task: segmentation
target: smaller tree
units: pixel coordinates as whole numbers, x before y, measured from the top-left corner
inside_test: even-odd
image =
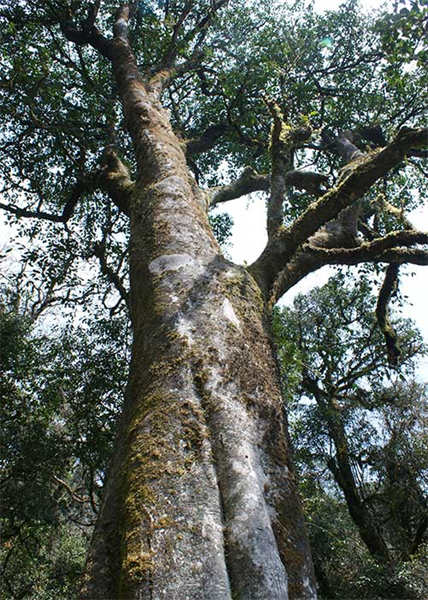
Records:
[[[365,277],[351,287],[342,273],[329,280],[328,284],[306,296],[297,296],[293,307],[277,311],[275,328],[282,371],[289,402],[294,409],[292,416],[292,429],[298,465],[307,479],[317,482],[306,490],[306,496],[314,494],[324,498],[336,485],[343,495],[349,514],[372,558],[391,573],[418,551],[426,538],[427,524],[427,503],[423,491],[426,487],[428,453],[424,445],[423,422],[427,399],[425,386],[405,381],[413,374],[416,357],[424,351],[420,336],[409,320],[395,319],[394,326],[400,345],[400,366],[391,368],[384,346],[384,339],[375,318],[376,300],[370,291],[370,283]],[[396,587],[387,593],[408,594],[409,589]],[[319,580],[327,580],[319,563]]]
[[[113,442],[117,414],[122,398],[122,390],[126,377],[126,354],[119,347],[127,342],[115,334],[116,327],[123,328],[113,316],[108,320],[99,319],[89,328],[83,321],[76,331],[66,326],[48,329],[32,318],[40,309],[39,296],[29,299],[24,292],[2,286],[0,290],[0,527],[1,531],[0,564],[1,571],[0,594],[2,598],[48,600],[53,597],[76,597],[78,580],[83,567],[88,543],[99,506],[102,485]],[[19,303],[20,296],[28,313],[21,313]]]

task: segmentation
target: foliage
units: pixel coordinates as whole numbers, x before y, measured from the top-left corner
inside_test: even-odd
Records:
[[[426,582],[421,574],[427,533],[427,517],[428,461],[426,429],[427,387],[412,380],[415,362],[424,349],[411,321],[395,318],[395,327],[400,332],[403,363],[394,370],[389,366],[374,316],[375,299],[372,295],[370,281],[364,278],[352,283],[340,272],[321,288],[316,288],[306,296],[297,296],[292,307],[279,308],[275,316],[275,331],[286,398],[290,407],[291,432],[298,469],[303,478],[302,491],[307,512],[318,579],[325,597],[409,597],[422,598],[427,594]],[[389,560],[380,560],[358,535],[359,528],[364,527],[365,518],[374,523],[389,550]],[[362,510],[367,514],[364,518],[358,516]]]
[[[210,223],[213,230],[213,233],[220,245],[225,249],[227,248],[231,234],[231,229],[233,225],[233,221],[231,217],[226,213],[222,213],[214,215],[210,215]]]
[[[53,328],[51,323],[48,334],[8,304],[6,296],[0,311],[0,422],[1,471],[0,486],[2,543],[0,554],[3,574],[1,592],[11,598],[37,598],[70,597],[82,568],[88,537],[99,505],[101,488],[113,442],[117,413],[120,408],[127,369],[124,348],[128,343],[117,334],[123,329],[114,319],[106,322],[101,320],[88,328],[83,324],[76,330],[68,330],[67,326]]]
[[[89,1],[36,0],[0,3],[2,75],[0,81],[0,175],[2,206],[24,242],[19,249],[23,267],[15,279],[19,284],[0,307],[1,464],[4,594],[41,598],[71,595],[82,557],[86,531],[96,513],[125,380],[129,337],[127,321],[127,220],[96,185],[105,147],[114,146],[133,177],[137,171],[136,157],[122,117],[119,96],[108,65],[89,45],[72,45],[63,34],[58,22],[85,23]],[[382,130],[382,146],[399,126],[420,124],[424,116],[425,50],[421,48],[424,18],[424,2],[402,2],[398,8],[368,18],[352,0],[320,16],[306,0],[293,2],[236,0],[213,20],[212,27],[197,36],[192,29],[210,2],[196,0],[182,27],[175,29],[187,2],[139,2],[130,35],[140,69],[152,74],[169,54],[173,36],[179,66],[192,56],[202,37],[205,45],[195,67],[179,72],[161,98],[184,145],[215,130],[222,142],[187,158],[197,182],[206,188],[230,181],[248,164],[265,174],[270,168],[271,115],[265,97],[276,98],[289,124],[311,124],[315,134],[310,144],[294,151],[293,168],[317,168],[334,184],[341,176],[338,158],[321,147],[321,131],[359,130],[375,125]],[[339,579],[336,595],[367,594],[387,578],[362,546],[324,468],[336,458],[326,423],[326,409],[315,402],[304,382],[315,380],[322,394],[337,397],[361,497],[373,499],[370,509],[375,516],[388,515],[383,531],[396,556],[394,578],[400,569],[416,572],[408,555],[422,509],[418,488],[425,486],[423,467],[426,457],[419,419],[408,399],[422,404],[423,394],[416,385],[412,391],[399,381],[412,374],[414,356],[422,350],[419,338],[408,322],[398,322],[404,361],[398,372],[391,371],[384,358],[381,336],[373,322],[374,299],[369,290],[377,265],[367,267],[353,291],[340,275],[325,288],[277,314],[275,324],[288,404],[294,408],[293,427],[298,463],[307,482],[315,476],[318,486],[305,493],[319,573],[324,569],[330,582],[342,572],[350,573],[353,580]],[[402,211],[420,204],[425,186],[421,164],[410,158],[387,178],[373,186],[362,202],[366,223],[373,235],[391,232],[398,220],[380,208],[380,196]],[[314,200],[307,192],[290,191],[285,202],[287,226]],[[97,26],[109,36],[117,2],[102,1]],[[228,215],[211,217],[211,226],[220,243],[227,243],[231,225]],[[34,321],[54,305],[60,305],[62,324],[35,325]],[[318,533],[330,519],[336,543]],[[361,134],[355,144],[365,152],[368,142]],[[349,533],[353,545],[343,541]],[[351,561],[355,554],[361,567]]]
[[[77,597],[77,585],[84,564],[87,548],[87,536],[83,534],[81,528],[69,524],[65,524],[55,528],[49,525],[33,524],[28,527],[22,527],[19,534],[15,539],[6,541],[3,546],[0,555],[4,568],[4,577],[0,589],[4,598],[31,598],[37,600],[53,600],[57,598],[70,600]]]
[[[394,570],[375,561],[359,537],[357,530],[351,519],[345,502],[335,491],[327,488],[319,481],[309,475],[301,480],[301,490],[310,537],[319,588],[319,596],[321,600],[340,599],[367,599],[372,600],[384,598],[416,598],[421,599],[426,597],[427,585],[426,573],[427,547],[422,545],[416,554],[407,561],[396,564]],[[403,588],[408,592],[405,596],[402,592]]]
[[[381,14],[376,19],[365,16],[355,1],[344,2],[337,10],[317,14],[306,0],[295,2],[237,2],[217,16],[205,39],[205,48],[199,69],[181,73],[164,93],[163,102],[170,111],[173,125],[183,139],[194,139],[212,127],[222,127],[221,143],[191,158],[190,165],[201,182],[209,186],[234,177],[247,164],[263,172],[269,169],[269,143],[271,116],[263,99],[263,94],[277,99],[290,122],[310,121],[315,131],[353,129],[375,124],[381,127],[387,137],[401,125],[419,123],[424,114],[423,90],[426,86],[426,74],[422,64],[408,70],[408,54],[391,54],[386,38],[396,41],[395,30],[401,26],[406,44],[409,37],[402,13]],[[70,233],[63,232],[61,225],[26,224],[21,218],[19,224],[32,238],[49,239],[53,250],[46,254],[50,270],[62,270],[62,282],[76,290],[76,274],[93,254],[94,243],[103,239],[111,267],[126,281],[127,264],[123,259],[128,228],[126,220],[104,200],[103,195],[85,183],[99,166],[104,146],[114,143],[120,150],[121,156],[134,175],[136,167],[129,138],[121,126],[120,105],[107,62],[99,59],[91,47],[71,45],[61,33],[57,20],[70,13],[66,2],[3,3],[0,18],[3,24],[1,48],[3,71],[0,88],[3,129],[0,167],[4,201],[16,206],[29,208],[57,215],[72,204],[77,189],[82,196],[67,223]],[[133,21],[131,35],[138,61],[148,71],[155,69],[167,50],[172,29],[184,6],[179,2],[160,4],[146,2],[139,6],[139,17]],[[371,190],[368,201],[381,191],[393,205],[413,208],[425,190],[422,175],[411,163]],[[338,158],[313,149],[321,149],[318,144],[295,152],[295,166],[300,168],[314,163],[335,178],[338,173]],[[191,54],[196,41],[189,33],[205,2],[194,2],[194,10],[180,33],[177,52],[182,61]],[[306,194],[295,191],[288,196],[287,223],[297,217],[312,199]],[[115,4],[103,1],[99,27],[108,36]],[[70,11],[74,18],[83,20],[89,2],[71,2]],[[380,232],[390,230],[388,216],[380,216]],[[94,277],[78,284],[94,293]],[[417,38],[422,4],[414,19]]]

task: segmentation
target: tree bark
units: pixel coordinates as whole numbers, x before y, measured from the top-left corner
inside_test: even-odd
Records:
[[[220,600],[279,600],[316,598],[313,568],[291,464],[276,364],[273,356],[266,303],[257,284],[246,269],[223,259],[208,223],[205,200],[186,166],[185,149],[172,131],[167,113],[139,77],[133,58],[118,29],[112,61],[139,167],[139,174],[130,199],[130,305],[134,336],[132,361],[126,399],[101,511],[91,546],[82,592],[83,599]]]

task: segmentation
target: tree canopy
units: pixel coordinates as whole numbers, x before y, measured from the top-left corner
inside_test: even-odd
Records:
[[[306,296],[298,296],[291,307],[282,308],[275,316],[276,336],[285,390],[290,406],[291,429],[296,455],[304,480],[303,489],[312,505],[313,519],[328,530],[330,525],[322,520],[323,504],[330,495],[332,503],[336,503],[332,489],[340,490],[359,535],[375,562],[386,569],[382,592],[392,597],[412,597],[411,588],[400,588],[396,577],[403,565],[420,552],[422,562],[427,538],[426,467],[426,386],[414,380],[414,366],[426,351],[417,332],[407,320],[394,318],[395,328],[402,342],[400,368],[391,369],[375,319],[375,299],[365,278],[351,284],[343,274],[338,274],[322,288],[316,288]],[[316,565],[330,592],[339,587],[334,581],[335,574],[329,574],[328,555],[322,561],[316,556]],[[341,594],[354,595],[358,589],[352,588]],[[324,554],[328,545],[324,539],[320,549]],[[320,541],[320,531],[312,531],[313,535]],[[378,572],[378,585],[383,579]],[[358,580],[358,571],[353,576]]]
[[[391,319],[389,304],[398,286],[401,264],[428,265],[428,235],[408,218],[426,193],[425,60],[426,9],[424,0],[403,0],[367,16],[355,0],[319,14],[307,0],[293,2],[240,0],[171,0],[121,3],[108,0],[25,0],[0,2],[1,45],[0,104],[0,209],[14,232],[13,269],[0,306],[1,362],[5,453],[3,460],[7,539],[2,561],[18,565],[27,538],[49,553],[45,532],[98,514],[81,591],[84,597],[163,597],[187,593],[192,600],[204,593],[208,600],[240,598],[314,599],[315,581],[296,488],[272,343],[271,315],[278,300],[308,274],[326,265],[358,265],[353,292],[340,277],[276,318],[286,379],[285,398],[295,398],[301,387],[311,400],[300,417],[299,450],[316,470],[323,460],[343,494],[354,524],[373,559],[389,562],[391,554],[410,557],[424,519],[417,494],[411,504],[406,532],[392,503],[393,473],[406,471],[399,495],[416,489],[412,449],[401,463],[399,453],[410,441],[399,427],[402,420],[418,431],[408,400],[424,396],[418,386],[399,385],[394,405],[384,380],[394,371],[404,378],[422,344],[410,325]],[[217,244],[227,244],[231,223],[227,214],[207,217],[210,210],[255,192],[266,207],[267,246],[251,265],[234,265]],[[354,461],[362,457],[346,440],[351,433],[364,445],[363,459],[385,499],[371,503],[354,476]],[[360,423],[363,411],[375,414],[386,441],[376,444],[372,430]],[[10,597],[34,593],[24,576],[16,588],[6,579]],[[78,557],[62,589],[74,587]],[[29,511],[29,497],[40,497],[41,513]],[[370,294],[374,276],[381,279],[377,300]],[[379,515],[387,513],[391,527],[378,527]],[[75,555],[81,557],[80,537],[76,534]],[[68,538],[56,546],[60,558]],[[112,459],[105,484],[107,455]]]
[[[206,13],[209,2],[136,2],[129,35],[139,66],[146,75],[176,64],[161,99],[170,112],[173,126],[186,148],[190,167],[203,187],[211,186],[209,194],[213,205],[252,191],[269,189],[269,171],[285,167],[285,182],[278,180],[276,187],[287,187],[287,202],[278,218],[290,225],[322,191],[340,178],[340,160],[348,160],[337,135],[353,136],[354,152],[385,145],[402,126],[420,125],[424,114],[424,94],[423,3],[413,2],[394,13],[381,14],[376,18],[363,15],[357,2],[347,2],[336,10],[318,14],[308,2],[284,3],[218,2]],[[136,171],[135,157],[122,119],[118,87],[111,78],[109,65],[91,36],[91,27],[108,40],[116,3],[96,3],[97,23],[89,2],[32,2],[1,3],[3,76],[1,81],[3,134],[1,170],[5,214],[20,216],[20,226],[42,232],[51,272],[57,282],[65,277],[76,290],[77,262],[99,259],[105,278],[113,274],[119,291],[126,275],[123,245],[127,224],[107,173],[115,159],[108,149],[114,147],[132,176]],[[409,211],[421,201],[425,187],[420,150],[415,149],[404,163],[386,178],[376,172],[377,182],[364,197],[358,232],[368,240],[405,226],[403,208]],[[320,250],[285,281],[275,295],[280,295],[298,277],[329,262],[354,262],[380,258],[377,245],[340,254]],[[282,124],[289,123],[303,139],[292,142],[290,155],[279,138],[274,154],[270,131],[273,118],[279,135]],[[384,254],[395,243],[416,243],[415,233],[403,242],[404,232],[381,243]],[[48,228],[35,221],[25,225],[21,217],[39,217],[52,223]],[[424,262],[415,249],[404,258],[411,262]],[[225,180],[239,179],[231,187],[218,188]],[[267,97],[278,103],[279,112],[266,102]],[[32,259],[41,263],[39,252],[33,251]],[[105,199],[108,192],[113,193],[113,204]],[[310,229],[317,230],[312,214]],[[270,268],[266,258],[259,267]],[[309,232],[307,224],[298,240]],[[92,275],[86,286],[95,285]]]

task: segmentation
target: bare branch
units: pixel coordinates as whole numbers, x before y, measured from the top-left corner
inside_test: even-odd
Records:
[[[269,176],[256,173],[251,167],[246,167],[242,173],[238,180],[228,185],[222,186],[217,188],[213,188],[207,192],[210,197],[210,206],[214,206],[220,203],[236,199],[256,191],[268,191],[270,188],[270,180]]]
[[[108,146],[104,151],[103,157],[102,168],[98,176],[98,181],[101,188],[106,191],[113,202],[123,213],[129,216],[130,212],[130,199],[135,185],[130,177],[129,171],[119,158],[115,150],[112,146]]]
[[[68,198],[63,208],[62,214],[57,215],[38,210],[34,211],[12,205],[0,203],[0,208],[17,216],[17,217],[34,218],[65,224],[71,218],[78,203],[84,194],[92,192],[96,187],[94,174],[85,177],[79,178],[72,188]]]

